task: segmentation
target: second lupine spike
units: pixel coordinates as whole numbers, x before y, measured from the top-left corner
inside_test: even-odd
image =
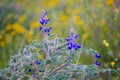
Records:
[[[76,41],[79,35],[77,34],[75,34],[75,32],[73,28],[70,30],[70,38],[66,38],[68,50],[75,49],[73,50],[77,50],[82,47],[81,46],[79,43],[78,45]]]

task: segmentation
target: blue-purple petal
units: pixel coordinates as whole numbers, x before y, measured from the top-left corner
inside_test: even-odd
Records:
[[[44,21],[41,17],[40,22],[43,26],[44,22]]]
[[[40,64],[40,62],[41,61],[37,60],[36,59],[35,64]]]
[[[99,54],[95,53],[94,57],[95,55],[95,58],[101,58],[101,56]]]
[[[32,69],[27,70],[30,72],[32,72]]]
[[[79,44],[77,44],[77,48],[81,48],[81,45]]]
[[[77,39],[79,35],[80,34],[76,34],[74,38]]]
[[[39,30],[40,31],[43,29],[40,25]]]
[[[96,61],[95,60],[95,65],[100,66],[101,66],[100,62]]]
[[[70,41],[70,38],[66,38],[66,41]]]
[[[72,43],[70,42],[68,42],[68,49],[71,50],[72,48]]]

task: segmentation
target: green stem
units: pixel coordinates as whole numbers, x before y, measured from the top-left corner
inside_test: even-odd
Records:
[[[84,39],[82,39],[82,44],[81,42],[82,48],[81,46],[79,54],[76,64],[80,63],[79,62],[79,60],[82,52],[83,42],[84,44]]]

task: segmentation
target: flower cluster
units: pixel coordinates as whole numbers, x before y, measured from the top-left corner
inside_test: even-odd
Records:
[[[51,19],[47,19],[45,16],[47,15],[47,12],[46,11],[42,11],[41,17],[40,20],[41,25],[43,25],[47,24],[50,20]]]
[[[71,29],[70,34],[70,38],[66,38],[67,44],[68,49],[71,50],[72,49],[77,50],[82,47],[81,46],[81,45],[76,43],[76,39],[77,39],[79,35],[77,34],[75,34],[74,29]]]
[[[40,20],[39,20],[42,26],[39,27],[39,31],[40,31],[44,34],[45,34],[49,35],[49,31],[50,32],[52,28],[44,26],[51,20],[46,18],[47,12],[46,11],[42,11],[41,17]]]
[[[99,61],[95,60],[98,59],[100,59],[102,57],[97,53],[94,54],[95,61],[95,65],[100,66],[101,65]]]
[[[37,60],[36,59],[35,64],[39,65],[41,63],[39,62],[41,61]]]

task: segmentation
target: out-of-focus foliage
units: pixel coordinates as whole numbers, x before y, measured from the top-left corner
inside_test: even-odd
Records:
[[[84,38],[84,45],[89,48],[91,47],[99,51],[100,55],[102,55],[102,60],[101,58],[102,66],[107,67],[109,67],[119,69],[120,65],[120,14],[120,1],[118,0],[34,0],[18,0],[20,1],[14,0],[2,0],[0,3],[0,56],[0,68],[4,67],[7,63],[10,58],[10,55],[16,53],[18,49],[22,48],[24,45],[36,39],[41,39],[41,34],[39,34],[38,28],[40,25],[38,21],[40,16],[40,12],[44,9],[49,12],[49,16],[52,18],[51,22],[52,23],[48,25],[53,27],[53,33],[59,34],[59,35],[64,37],[64,36],[68,35],[68,32],[69,28],[74,27],[74,28],[82,37],[78,40],[81,41],[83,37],[83,40]],[[113,62],[111,66],[111,62],[114,61],[115,63],[113,67]],[[82,61],[87,62],[83,57]],[[85,57],[88,59],[89,61],[89,57]]]
[[[25,46],[24,49],[19,50],[18,54],[11,56],[10,59],[9,63],[7,67],[3,69],[0,69],[0,79],[3,80],[8,80],[6,79],[13,80],[19,80],[17,79],[24,80],[71,80],[72,79],[76,80],[80,79],[85,80],[93,80],[114,79],[110,76],[116,75],[114,74],[118,72],[114,69],[108,69],[100,68],[100,64],[99,60],[101,57],[98,52],[92,49],[88,49],[84,46],[82,46],[82,44],[77,43],[78,34],[75,33],[74,29],[71,29],[70,32],[70,38],[66,38],[66,40],[55,35],[50,33],[48,36],[48,32],[50,32],[50,28],[46,27],[47,22],[46,21],[50,19],[45,19],[44,14],[46,14],[46,12],[41,12],[43,13],[43,17],[40,20],[40,24],[41,22],[42,26],[40,30],[44,37],[43,40],[39,41],[40,40],[36,40],[29,45]],[[82,58],[81,57],[80,55],[84,55],[83,54],[87,56],[91,56],[91,61],[89,61],[89,64],[85,64],[78,61]],[[102,76],[105,75],[107,76]],[[45,56],[42,56],[43,55]]]

